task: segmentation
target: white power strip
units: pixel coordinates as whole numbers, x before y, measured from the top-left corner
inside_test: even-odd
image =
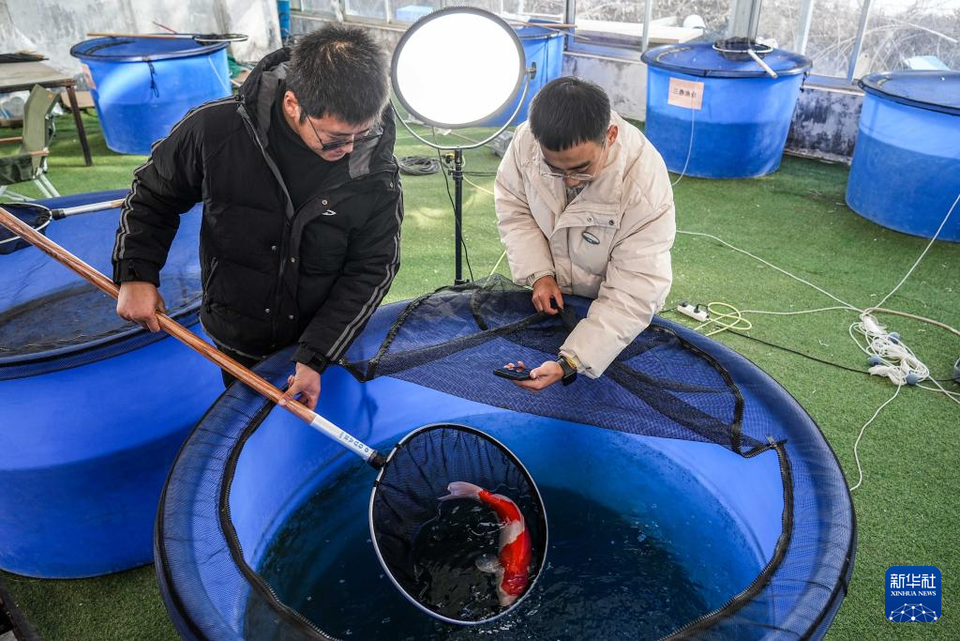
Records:
[[[693,305],[686,301],[685,301],[677,306],[677,311],[694,319],[700,322],[704,322],[709,318],[707,311],[699,305]]]

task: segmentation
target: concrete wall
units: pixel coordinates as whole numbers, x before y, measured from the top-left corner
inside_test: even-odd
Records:
[[[360,23],[352,23],[356,26],[364,27],[387,47],[388,51],[392,52],[405,32],[405,28],[390,26],[376,26],[370,25],[366,26]],[[329,20],[325,18],[311,17],[300,15],[294,15],[291,19],[291,33],[294,38],[312,32],[326,24]]]
[[[849,163],[852,157],[858,130],[858,124],[863,98],[861,93],[850,90],[829,89],[808,85],[801,91],[786,145],[786,151],[791,154],[814,157]]]
[[[787,153],[845,162],[849,162],[853,152],[862,98],[860,92],[819,87],[808,84],[801,93],[791,126],[786,146]],[[647,69],[643,62],[572,52],[566,52],[563,61],[563,73],[587,78],[603,87],[609,94],[613,107],[625,117],[645,121]],[[392,50],[403,33],[402,28],[370,26],[371,30]],[[292,30],[294,34],[308,33],[320,27],[326,20],[292,16]]]
[[[609,95],[613,109],[625,117],[643,121],[646,113],[647,66],[643,63],[592,55],[567,52],[564,57],[562,73],[587,79],[603,87]]]
[[[71,46],[85,39],[88,32],[147,33],[163,31],[152,22],[161,23],[179,31],[198,33],[240,32],[249,35],[248,41],[231,45],[231,52],[239,61],[255,61],[280,46],[279,29],[275,0],[0,0],[0,51],[31,50],[41,52],[49,58],[48,64],[71,75],[80,74],[80,63],[68,54]]]

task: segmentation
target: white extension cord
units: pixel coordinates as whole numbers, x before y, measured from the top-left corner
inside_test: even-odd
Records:
[[[868,357],[869,367],[868,372],[873,375],[885,377],[898,386],[907,385],[917,385],[927,379],[930,374],[929,368],[919,360],[909,347],[904,343],[897,332],[890,332],[871,315],[863,312],[860,317],[860,322],[852,324],[849,329],[851,337]],[[865,340],[862,344],[860,336]]]
[[[862,310],[846,302],[826,290],[721,239],[709,234],[677,230],[679,234],[683,234],[710,238],[729,248],[746,255],[814,289],[838,302],[841,306],[803,312],[787,312],[782,314],[807,313],[813,311],[825,311],[829,309],[846,309],[859,312],[860,322],[852,324],[849,329],[850,336],[868,357],[870,374],[886,378],[896,385],[896,390],[890,398],[878,407],[871,417],[861,428],[854,446],[854,454],[858,472],[858,482],[850,488],[851,493],[861,486],[864,478],[858,448],[867,427],[875,420],[882,410],[898,396],[903,386],[909,385],[944,394],[951,401],[960,404],[960,394],[946,390],[937,380],[931,379],[929,369],[902,340],[897,332],[890,332],[870,313],[874,311],[890,311],[881,309],[884,303],[897,292],[910,276],[928,252],[960,202],[959,193],[935,233],[923,251],[898,284],[875,306]],[[930,320],[914,317],[938,325],[956,334],[960,334],[956,329]],[[924,380],[930,380],[935,387],[921,385]],[[778,313],[755,310],[747,310],[756,313]],[[894,312],[906,316],[913,315]]]

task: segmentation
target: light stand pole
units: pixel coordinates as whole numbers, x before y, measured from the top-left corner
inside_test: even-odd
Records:
[[[455,209],[454,213],[455,223],[455,274],[454,285],[460,285],[465,283],[462,272],[462,246],[463,242],[462,225],[462,193],[463,171],[463,153],[461,148],[454,151],[454,168],[452,172],[452,176],[454,180],[455,192]]]
[[[395,48],[391,68],[391,76],[396,98],[408,114],[426,126],[447,130],[480,126],[503,112],[520,95],[512,114],[494,134],[481,141],[468,144],[445,145],[422,137],[401,117],[400,121],[416,140],[436,150],[452,152],[452,167],[446,158],[442,170],[453,176],[455,194],[453,200],[455,230],[455,284],[463,284],[463,212],[464,150],[482,147],[501,134],[514,120],[523,107],[536,67],[527,68],[522,44],[514,29],[501,18],[487,11],[471,7],[449,7],[424,16],[406,31]],[[456,47],[456,55],[445,55],[453,42]]]
[[[536,76],[536,66],[527,69],[522,94],[512,115],[494,134],[478,142],[466,145],[442,145],[424,138],[412,129],[403,118],[399,118],[405,128],[419,141],[428,146],[441,151],[452,151],[454,156],[454,165],[452,170],[442,166],[441,171],[449,171],[454,181],[455,265],[454,285],[459,285],[468,282],[463,278],[462,263],[462,254],[463,240],[462,225],[463,163],[463,151],[480,147],[485,145],[500,135],[513,121],[523,106],[531,80]]]

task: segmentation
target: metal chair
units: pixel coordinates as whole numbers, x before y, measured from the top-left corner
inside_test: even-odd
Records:
[[[50,142],[55,131],[52,113],[58,95],[36,84],[32,89],[24,107],[22,137],[0,138],[0,143],[21,143],[16,153],[10,155],[0,156],[0,197],[15,201],[26,201],[30,198],[9,190],[9,186],[29,181],[33,182],[45,198],[56,197],[60,195],[46,176]]]

